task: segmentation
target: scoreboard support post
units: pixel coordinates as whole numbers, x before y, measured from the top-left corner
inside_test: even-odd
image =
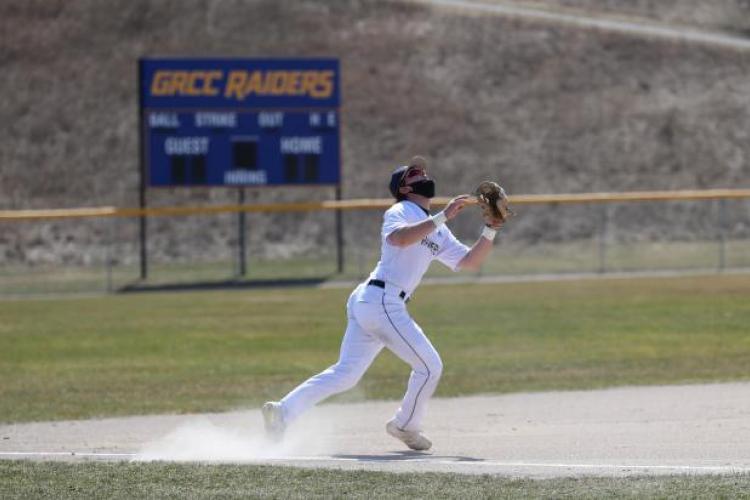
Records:
[[[238,277],[245,277],[247,273],[246,264],[246,211],[238,211]],[[238,188],[238,205],[243,206],[245,203],[245,192],[244,188]]]
[[[139,120],[138,133],[139,155],[139,208],[144,209],[146,206],[146,189],[147,183],[146,160],[145,145],[144,98],[142,90],[143,72],[143,61],[139,59],[138,70],[138,78],[137,85],[139,100]],[[140,280],[146,280],[148,275],[147,248],[147,219],[144,215],[140,215],[139,220],[140,273]]]
[[[146,216],[142,215],[139,218],[139,229],[140,251],[140,280],[146,280],[148,275],[147,240],[147,220]],[[139,206],[143,210],[146,206],[146,200],[145,189],[141,186],[139,201],[140,199]]]

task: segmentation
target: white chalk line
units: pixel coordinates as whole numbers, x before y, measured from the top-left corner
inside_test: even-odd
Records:
[[[396,456],[392,459],[379,457],[369,459],[365,455],[360,458],[352,457],[318,456],[295,456],[255,458],[240,461],[249,463],[290,462],[354,462],[375,464],[380,463],[427,463],[441,465],[481,467],[514,468],[547,468],[609,470],[671,470],[687,472],[710,472],[741,473],[750,472],[750,466],[716,465],[677,465],[655,464],[594,464],[580,463],[516,462],[483,460],[479,459],[461,460],[434,459],[429,456],[423,458]],[[105,458],[124,458],[135,459],[142,455],[136,453],[78,452],[74,451],[42,452],[6,451],[0,453],[0,457],[82,457]],[[170,461],[167,459],[148,459],[144,457],[142,461]],[[238,462],[241,460],[216,460],[216,462]],[[189,460],[197,462],[200,460]]]

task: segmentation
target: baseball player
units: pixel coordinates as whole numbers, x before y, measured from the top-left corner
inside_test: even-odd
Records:
[[[474,202],[468,194],[453,198],[441,212],[430,215],[430,203],[435,193],[435,182],[429,177],[424,158],[415,156],[409,165],[394,169],[388,186],[396,202],[384,213],[381,235],[381,258],[369,277],[355,288],[347,302],[348,323],[343,339],[338,362],[324,371],[306,380],[278,402],[266,402],[262,408],[266,433],[279,440],[287,426],[308,409],[326,398],[354,387],[382,349],[386,347],[412,367],[405,395],[393,418],[386,425],[386,432],[415,450],[428,450],[433,443],[422,433],[422,422],[428,401],[436,389],[443,367],[440,356],[421,328],[412,318],[407,309],[407,303],[433,260],[437,260],[453,270],[477,270],[490,253],[496,232],[502,225],[502,221],[493,221],[484,227],[481,235],[471,248],[459,242],[446,225],[468,204]]]

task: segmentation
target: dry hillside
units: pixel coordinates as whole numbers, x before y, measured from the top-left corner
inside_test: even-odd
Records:
[[[386,196],[384,184],[391,169],[416,152],[430,158],[441,195],[468,190],[482,177],[500,178],[512,193],[542,193],[748,186],[750,149],[750,53],[654,40],[494,16],[481,16],[398,1],[248,0],[4,0],[0,6],[0,93],[0,119],[3,129],[0,163],[0,209],[137,204],[136,63],[139,56],[332,56],[340,58],[343,72],[343,192],[345,197]],[[89,260],[105,236],[94,222],[4,225],[0,234],[0,261]],[[712,10],[699,1],[691,11],[680,2],[556,0],[558,6],[585,9],[597,4],[629,14],[743,33],[747,28],[734,12],[744,12],[748,2],[723,0]],[[158,220],[151,226],[157,240],[153,251],[171,257],[219,254],[232,236],[231,217],[209,226],[199,218],[182,221]],[[252,232],[267,253],[276,248],[309,250],[328,238],[330,215],[257,217]],[[586,221],[559,222],[531,215],[517,223],[516,237],[531,239],[584,235],[592,229]],[[151,190],[149,204],[233,202],[233,191],[217,190]],[[249,201],[329,198],[331,190],[251,190]],[[378,221],[371,213],[366,224],[348,224],[347,239],[354,243]],[[119,238],[132,239],[135,230],[123,223]]]

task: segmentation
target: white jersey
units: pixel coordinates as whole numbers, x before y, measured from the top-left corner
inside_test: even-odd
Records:
[[[384,214],[384,220],[381,233],[381,258],[369,278],[381,280],[397,286],[410,296],[419,284],[432,261],[436,259],[456,272],[459,263],[470,250],[457,239],[444,223],[420,241],[405,247],[398,247],[387,242],[387,238],[394,230],[423,221],[429,217],[428,212],[414,202],[404,200],[394,204]]]
[[[264,409],[267,428],[276,425],[272,419],[284,426],[298,418],[302,413],[324,399],[355,386],[384,347],[388,349],[412,367],[406,392],[399,408],[387,425],[388,432],[414,449],[426,449],[430,447],[430,441],[420,434],[422,422],[429,399],[435,391],[443,369],[443,364],[439,354],[424,332],[408,313],[405,299],[412,294],[432,261],[437,259],[454,271],[469,251],[468,247],[459,242],[445,225],[435,228],[422,240],[406,247],[397,247],[388,243],[387,238],[393,231],[425,220],[430,215],[418,205],[409,201],[397,202],[385,212],[381,235],[382,252],[381,259],[368,279],[384,281],[383,285],[368,286],[367,282],[361,283],[351,294],[347,303],[347,328],[342,341],[338,362],[299,385],[278,403],[273,403],[279,416],[267,417]],[[421,436],[418,448],[404,440],[402,435]]]

